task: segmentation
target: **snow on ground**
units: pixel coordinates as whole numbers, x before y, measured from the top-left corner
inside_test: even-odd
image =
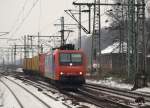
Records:
[[[89,108],[98,108],[94,105],[89,104],[81,102],[80,102],[79,101],[80,105],[84,106],[89,106]],[[88,107],[84,107],[86,108]]]
[[[60,93],[54,93],[46,91],[42,91],[45,93],[49,93],[47,94],[51,96],[51,97],[56,98],[59,100],[57,101],[52,99],[46,96],[41,92],[38,91],[37,88],[34,87],[25,83],[24,83],[21,81],[11,77],[8,78],[14,79],[13,80],[26,88],[30,91],[31,91],[37,96],[52,107],[53,108],[67,108],[67,106],[64,106],[63,103],[67,104],[68,105],[72,108],[80,108],[81,106],[85,106],[87,108],[97,108],[97,107],[91,104],[83,103],[85,102],[80,102],[76,105],[73,104],[72,100],[66,100],[65,101],[66,97],[62,97],[64,96]],[[20,102],[23,102],[25,107],[30,108],[39,107],[44,108],[44,107],[40,105],[39,101],[35,99],[31,96],[28,95],[30,94],[23,92],[22,92],[21,88],[18,87],[14,84],[10,82],[6,79],[2,77],[1,76],[1,80],[5,81],[14,92],[14,90],[16,91],[15,93],[19,99],[23,100]],[[0,108],[20,108],[20,107],[17,102],[16,100],[7,87],[0,82]]]
[[[72,100],[69,100],[65,101],[65,97],[63,97],[61,93],[54,93],[48,92],[48,96],[49,94],[50,96],[58,99],[58,101],[56,101],[47,97],[37,90],[38,89],[30,85],[26,84],[19,80],[15,79],[11,77],[8,77],[14,80],[21,85],[22,85],[30,91],[31,91],[47,103],[53,107],[51,108],[65,108],[67,107],[62,104],[63,103],[65,102],[68,106],[69,105],[73,108],[79,108],[81,104],[81,106],[85,106],[84,105],[87,107],[88,106],[90,108],[97,108],[93,105],[81,102],[80,101],[79,105],[75,105],[72,104]],[[0,84],[0,108],[19,108],[18,104],[8,89],[1,83]],[[120,83],[116,81],[113,81],[112,78],[108,78],[105,80],[98,80],[100,81],[94,80],[86,80],[86,82],[91,83],[104,85],[105,86],[118,88],[123,89],[131,90],[132,86],[133,85],[128,84]],[[150,94],[150,87],[146,88],[144,88],[136,90],[135,92],[139,92],[146,93]],[[20,97],[24,97],[25,93],[23,94],[18,93],[20,92],[19,89],[15,88],[16,92]],[[11,84],[11,88],[13,86],[12,82]],[[1,78],[4,80],[7,80],[5,79]],[[48,91],[44,91],[42,92],[46,92]]]
[[[110,87],[120,88],[121,89],[132,90],[130,89],[134,86],[130,84],[120,83],[116,81],[112,80],[112,78],[108,78],[105,80],[97,80],[99,81],[95,80],[86,80],[87,84],[88,83],[98,84]],[[150,87],[146,87],[146,88],[137,89],[135,92],[147,93],[150,94]]]
[[[70,108],[80,108],[82,106],[86,106],[88,108],[88,107],[91,108],[97,108],[96,106],[82,102],[79,102],[79,105],[74,105],[72,102],[72,100],[67,100],[66,102],[66,97],[63,97],[63,94],[62,94],[58,92],[59,93],[55,93],[44,91],[40,92],[36,89],[38,88],[36,88],[31,85],[26,84],[21,81],[16,79],[12,77],[8,77],[10,78],[21,85],[26,88],[30,91],[31,91],[37,96],[52,107],[53,108],[68,108],[62,104],[64,103],[68,105],[72,107]],[[42,92],[46,93],[47,94],[56,99],[57,97],[58,101],[56,101],[44,95]]]
[[[140,92],[149,94],[150,96],[150,87],[144,87],[146,88],[137,89],[136,92]]]
[[[16,72],[23,72],[23,69],[22,68],[18,68],[17,67]]]
[[[14,97],[8,89],[0,82],[0,108],[20,108],[20,107]]]
[[[41,108],[41,107],[45,108],[43,104],[42,104],[31,95],[15,84],[11,82],[6,79],[4,79],[2,80],[6,82],[4,83],[7,83],[9,87],[11,87],[12,90],[15,91],[15,95],[18,97],[21,102],[22,104],[23,102],[23,107],[28,108],[34,108],[32,107]]]
[[[126,52],[127,48],[127,43],[124,42],[122,43],[123,49],[121,49],[119,48],[120,44],[119,42],[116,42],[114,43],[103,50],[100,52],[103,54],[115,53],[119,53],[120,49],[121,51],[122,52]]]
[[[38,108],[44,108],[43,104],[42,104],[35,98],[31,95],[25,91],[21,90],[23,89],[19,87],[15,84],[11,82],[6,79],[2,79],[6,82],[7,82],[8,85],[9,83],[9,87],[11,84],[11,88],[14,90],[12,91],[16,90],[16,92],[15,92],[17,96],[17,98],[18,96],[20,100],[21,98],[21,102],[23,103],[25,104],[23,104],[25,108],[35,108],[33,107]],[[15,80],[18,83],[29,90],[30,91],[41,99],[46,103],[52,107],[53,108],[65,108],[67,107],[60,102],[61,101],[56,101],[46,96],[42,93],[38,91],[35,87],[29,85],[25,85],[21,82],[23,81]]]
[[[99,81],[95,80],[86,80],[87,84],[88,83],[98,84],[110,87],[114,87],[117,88],[130,90],[133,86],[129,84],[119,83],[115,81],[112,80],[112,78],[108,78],[105,80],[97,80]]]

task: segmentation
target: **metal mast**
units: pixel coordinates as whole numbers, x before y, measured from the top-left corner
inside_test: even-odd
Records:
[[[78,37],[78,47],[80,50],[81,46],[81,5],[79,5],[79,21],[78,30],[79,28]]]
[[[128,49],[127,47],[128,53],[128,70],[127,68],[128,72],[128,76],[130,80],[131,79],[134,78],[135,74],[136,70],[137,72],[137,66],[136,68],[137,64],[137,49],[136,51],[137,46],[136,41],[137,43],[136,38],[137,40],[136,36],[135,21],[135,0],[128,0],[128,6],[129,4],[128,9]]]
[[[139,42],[139,49],[140,47],[139,52],[141,52],[143,53],[139,55],[142,56],[142,62],[139,63],[141,63],[140,67],[141,66],[139,70],[141,71],[145,71],[146,67],[146,49],[145,38],[144,33],[145,19],[145,1],[143,0],[137,0],[137,5],[138,3],[137,10],[137,20],[138,18],[137,23],[137,33],[139,40],[138,44]]]
[[[146,68],[146,50],[145,37],[144,33],[145,21],[145,1],[143,0],[135,0],[128,0],[128,5],[129,3],[128,10],[128,75],[130,80],[133,81],[130,79],[135,79],[135,83],[133,89],[137,89],[135,88],[146,86],[146,74],[145,76]],[[136,6],[135,3],[137,4]]]
[[[100,42],[101,36],[101,25],[100,10],[100,5],[96,5],[96,4],[100,4],[100,0],[95,0],[94,3],[95,4],[94,7],[94,13],[93,26],[93,30],[92,41],[91,56],[91,66],[93,63],[93,58],[96,64],[99,64],[97,68],[97,71],[99,75],[100,69],[100,59],[101,51],[101,47],[100,43],[102,42]],[[93,70],[93,67],[90,68]],[[98,42],[98,46],[97,44]]]
[[[61,17],[61,32],[60,30],[61,34],[61,45],[64,45],[65,41],[64,43],[65,39],[64,41],[64,17]]]
[[[99,38],[95,40],[98,40],[98,51],[97,52],[99,53],[96,54],[97,58],[98,62],[97,60],[98,65],[97,69],[98,67],[97,71],[100,76],[100,70],[101,72],[100,68],[101,70],[101,6],[99,5],[97,5],[96,9],[96,13],[97,17],[96,18],[96,29],[98,29],[97,32],[98,30],[97,34],[98,32],[97,37]],[[97,4],[100,4],[100,0],[97,0]],[[98,55],[97,56],[97,54],[98,54]]]
[[[93,49],[94,47],[94,59],[96,63],[98,63],[97,58],[97,53],[98,51],[96,50],[100,49],[98,47],[100,46],[96,44],[99,43],[99,39],[98,38],[100,37],[98,37],[100,33],[99,32],[99,19],[100,21],[99,17],[100,15],[99,16],[100,12],[99,14],[100,10],[99,12],[100,9],[100,5],[96,5],[94,6],[95,10],[94,9],[95,13],[94,15],[95,15],[94,19],[95,17],[94,21],[95,19],[94,24],[95,28],[94,26],[95,29],[93,29],[94,42],[93,45],[94,43]],[[99,4],[100,2],[100,0],[95,0],[95,4]]]
[[[96,9],[96,5],[94,5],[94,10],[93,14],[94,12],[93,24],[93,28],[91,40],[92,41],[91,44],[91,75],[93,72],[93,65],[94,51],[94,46],[95,32],[95,21]],[[96,0],[94,0],[94,4],[96,4]]]
[[[135,77],[135,83],[133,89],[139,88],[142,87],[146,87],[147,85],[147,78],[146,71],[147,73],[146,58],[146,42],[145,42],[146,40],[144,32],[145,33],[144,27],[145,29],[145,0],[137,0],[137,5],[138,3],[137,8],[137,36],[138,40],[137,43],[138,41],[137,47],[138,45],[137,50],[137,65],[138,63],[137,69],[137,73]]]

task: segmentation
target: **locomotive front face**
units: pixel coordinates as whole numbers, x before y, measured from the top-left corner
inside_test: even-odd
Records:
[[[83,54],[78,52],[61,52],[59,57],[60,75],[60,79],[64,80],[63,81],[65,80],[79,82],[84,82],[85,69],[85,65],[84,58]]]

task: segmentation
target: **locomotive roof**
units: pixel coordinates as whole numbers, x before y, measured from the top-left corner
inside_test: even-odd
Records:
[[[54,51],[59,52],[69,53],[72,53],[83,52],[82,50],[62,50],[58,49]]]
[[[55,49],[56,50],[52,50],[44,54],[47,55],[54,54],[62,52],[65,53],[82,53],[84,51],[80,49],[81,50],[67,50]]]

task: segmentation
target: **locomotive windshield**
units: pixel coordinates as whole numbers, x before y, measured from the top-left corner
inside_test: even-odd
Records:
[[[69,65],[71,63],[74,65],[78,65],[82,64],[82,55],[81,54],[73,53],[61,53],[60,56],[60,64],[63,65]]]

